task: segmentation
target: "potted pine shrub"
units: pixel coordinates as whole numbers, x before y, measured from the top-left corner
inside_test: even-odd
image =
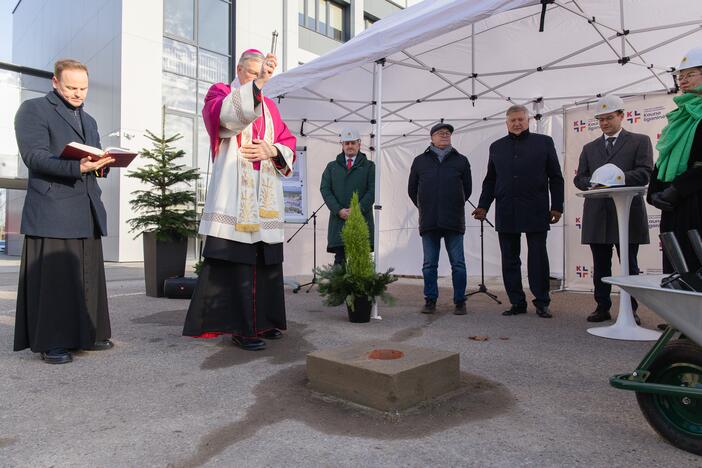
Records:
[[[350,213],[342,230],[342,235],[346,256],[346,265],[327,265],[316,269],[320,294],[323,298],[325,305],[332,306],[346,304],[350,322],[359,323],[369,322],[373,304],[379,296],[385,303],[393,304],[394,299],[387,291],[387,285],[397,280],[390,269],[384,273],[375,273],[371,255],[369,231],[368,226],[362,214],[358,200],[358,196],[355,192],[351,202]]]
[[[129,203],[138,216],[128,220],[132,232],[143,235],[146,296],[160,297],[164,295],[164,282],[168,277],[184,277],[188,238],[197,235],[197,219],[195,207],[195,191],[184,188],[200,178],[198,169],[188,169],[185,165],[175,162],[186,154],[183,150],[178,150],[170,145],[183,137],[179,134],[166,137],[163,123],[160,137],[147,130],[145,135],[152,143],[152,149],[143,149],[139,156],[151,162],[126,175],[141,181],[148,188],[131,192],[134,197]]]

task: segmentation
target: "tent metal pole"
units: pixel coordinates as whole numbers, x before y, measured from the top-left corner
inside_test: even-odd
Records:
[[[671,29],[687,26],[702,26],[701,22],[698,20],[689,21],[638,29],[633,29],[629,31],[629,35],[645,33],[653,31]],[[458,39],[452,40],[446,43],[436,46],[417,54],[418,58],[419,57],[437,50],[466,40],[469,36]],[[531,17],[540,15],[538,14],[528,15],[524,17],[515,19],[506,23],[496,25],[486,29],[477,33],[477,35],[483,34],[507,25],[518,22]],[[393,64],[402,65],[406,61],[392,61],[387,58],[387,62]],[[617,32],[616,28],[612,28],[600,23],[595,20],[596,23],[613,31]],[[563,6],[554,4],[548,11]],[[593,18],[587,18],[582,15],[577,16],[582,16],[586,19],[590,20]],[[471,26],[475,26],[473,22]]]
[[[611,94],[617,91],[649,80],[654,77],[648,77],[628,83],[613,89],[607,91],[599,94],[604,95]],[[580,105],[588,102],[598,97],[598,95],[594,95],[587,99],[575,102],[574,105]],[[666,72],[659,74],[661,75],[666,73]],[[650,92],[643,94],[651,94]],[[629,95],[628,93],[624,95]],[[630,95],[635,95],[634,93]]]
[[[404,61],[400,61],[391,59],[386,59],[387,63],[389,63],[404,67],[422,70],[430,71],[431,67],[424,65],[420,65],[421,61],[420,63],[417,59],[417,64],[409,63]],[[438,72],[446,74],[471,77],[473,73],[455,71],[451,70],[435,68],[435,72]],[[407,54],[407,57],[415,61],[414,57]]]
[[[566,230],[566,219],[563,219],[562,228],[562,244],[563,248],[562,259],[562,274],[560,291],[566,291],[566,251],[567,253],[566,244],[567,239]],[[565,104],[562,108],[562,143],[563,165],[564,172],[566,168],[566,159],[567,155],[566,146],[566,107]],[[564,212],[569,214],[569,208],[567,205],[567,198],[564,196]]]
[[[593,20],[594,17],[588,20],[588,22],[597,33],[601,37],[606,41],[606,45],[611,49],[617,58],[621,58],[622,57],[612,44],[610,42],[608,37],[607,39],[597,26],[599,23]],[[585,17],[585,13],[583,9],[577,2],[578,1],[573,1],[574,5],[580,10],[582,14],[581,16]],[[617,30],[613,28],[608,28],[615,32],[617,32]],[[608,27],[604,25],[600,24],[602,27]],[[567,11],[571,11],[565,8]]]
[[[306,136],[317,130],[322,130],[329,134],[329,136],[333,136],[338,137],[339,135],[332,131],[321,126],[317,124],[315,124],[306,119],[304,119],[306,123],[313,127],[310,131],[306,132]]]
[[[424,99],[432,97],[438,95],[451,88],[453,86],[447,86],[424,96],[396,110],[389,112],[386,116],[394,115],[402,111],[419,103],[423,102]],[[454,83],[456,84],[460,84],[469,79],[471,77],[466,77]]]
[[[533,106],[534,117],[539,116],[536,119],[536,133],[543,134],[543,115],[542,117],[541,112],[543,105],[540,99],[533,102]]]
[[[659,26],[655,26],[647,28],[643,28],[629,31],[629,35],[645,33],[653,31],[676,28],[686,26],[692,26],[694,25],[701,26],[701,20],[695,20],[673,24]]]
[[[323,102],[330,102],[330,99],[321,97],[299,96],[285,95],[279,97],[291,100],[318,101]],[[334,99],[334,102],[354,104],[368,104],[368,101],[358,100],[354,100]]]
[[[467,92],[448,79],[443,74],[432,68],[429,68],[429,71],[443,81],[450,85],[461,93],[467,97],[471,97],[471,94]],[[404,50],[400,51],[422,66],[427,67],[427,65]]]
[[[623,32],[625,31],[624,12],[624,4],[623,0],[620,0],[620,23],[621,31]],[[622,57],[626,56],[626,36],[622,34],[621,39],[621,55]]]
[[[376,166],[374,186],[375,186],[375,199],[373,208],[374,212],[374,265],[376,273],[380,266],[380,217],[382,208],[381,197],[381,192],[382,156],[382,96],[383,92],[382,83],[383,63],[376,62],[374,67],[375,75],[373,90],[374,94],[373,101],[375,104],[375,127],[374,131],[375,139],[375,162]],[[374,301],[371,317],[373,319],[382,320],[378,310],[378,302]]]
[[[471,72],[474,77],[476,72],[475,69],[475,25],[473,22],[471,25]],[[476,86],[475,79],[473,77],[471,90],[472,90],[471,94],[475,96],[475,92]]]

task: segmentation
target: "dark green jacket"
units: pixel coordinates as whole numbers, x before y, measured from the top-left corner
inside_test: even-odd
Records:
[[[325,202],[330,211],[328,230],[328,241],[327,250],[343,246],[341,231],[345,222],[337,214],[343,208],[349,208],[353,193],[358,192],[360,207],[369,228],[371,248],[373,248],[374,234],[373,212],[375,181],[375,164],[367,159],[364,153],[359,152],[350,171],[346,167],[346,158],[344,153],[339,154],[334,161],[329,162],[323,173],[320,186],[320,191]]]

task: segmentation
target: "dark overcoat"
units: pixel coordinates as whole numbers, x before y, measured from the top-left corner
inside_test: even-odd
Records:
[[[28,187],[22,214],[21,233],[32,236],[64,239],[93,237],[97,225],[103,237],[107,234],[106,212],[100,197],[101,191],[94,173],[81,174],[79,161],[58,158],[67,143],[76,142],[95,147],[101,146],[96,121],[81,108],[83,132],[73,114],[56,93],[50,91],[46,96],[25,101],[21,105],[15,117],[15,130],[20,154],[28,170]]]
[[[646,135],[629,132],[623,129],[616,140],[611,156],[606,153],[606,142],[602,136],[585,145],[580,156],[577,172],[573,180],[576,187],[583,191],[590,189],[590,178],[596,169],[608,163],[618,166],[625,173],[625,185],[630,186],[647,186],[653,166],[653,152],[650,138]],[[582,221],[581,242],[585,244],[619,244],[617,215],[614,203],[611,198],[585,198]],[[640,194],[632,200],[629,222],[629,236],[631,244],[646,244],[650,243],[648,224],[648,218],[643,198]]]
[[[553,141],[550,136],[532,133],[527,130],[518,135],[510,134],[492,143],[490,147],[487,173],[483,183],[482,191],[478,206],[488,211],[494,199],[496,204],[495,213],[495,226],[497,231],[506,233],[541,232],[550,230],[550,209],[563,213],[564,193],[564,181]]]
[[[426,151],[415,158],[411,167],[408,185],[408,195],[418,209],[419,215],[419,227],[420,235],[433,230],[455,231],[463,234],[465,230],[465,205],[472,193],[472,179],[470,165],[468,159],[453,148],[441,162],[429,146]]]
[[[341,209],[350,207],[351,199],[354,192],[358,193],[360,208],[368,225],[371,245],[372,250],[374,243],[374,231],[373,208],[375,197],[375,164],[367,158],[364,153],[358,152],[351,170],[347,170],[345,153],[340,153],[334,161],[329,162],[323,173],[320,185],[321,194],[330,212],[328,227],[328,240],[327,251],[336,247],[343,247],[341,232],[345,222],[338,214]]]

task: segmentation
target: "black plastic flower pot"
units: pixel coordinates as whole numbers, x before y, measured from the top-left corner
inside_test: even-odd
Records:
[[[348,317],[350,322],[355,323],[366,323],[370,321],[371,312],[373,304],[373,302],[368,300],[367,296],[360,296],[355,299],[354,304],[354,310],[347,304]]]

